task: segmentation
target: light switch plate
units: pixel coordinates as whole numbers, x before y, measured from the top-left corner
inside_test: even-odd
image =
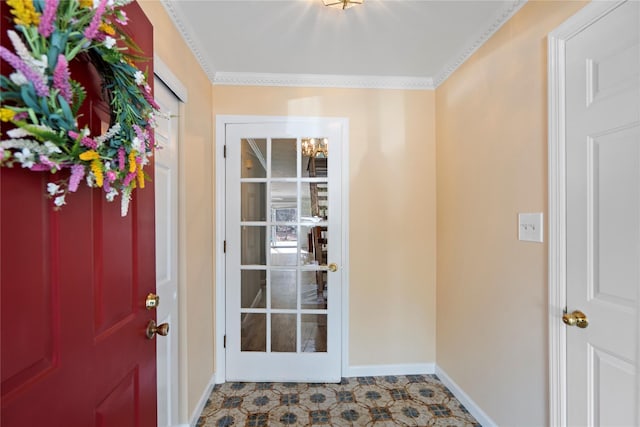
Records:
[[[518,213],[518,238],[520,241],[543,242],[543,213]]]

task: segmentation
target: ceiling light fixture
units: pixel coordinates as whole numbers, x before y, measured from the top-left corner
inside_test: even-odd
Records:
[[[328,157],[328,138],[302,138],[302,154],[307,157]]]
[[[323,0],[324,5],[326,6],[343,9],[348,9],[356,5],[360,5],[365,1],[363,0]]]

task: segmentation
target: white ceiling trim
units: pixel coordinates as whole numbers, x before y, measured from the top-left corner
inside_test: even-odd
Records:
[[[384,89],[425,90],[433,90],[434,86],[431,78],[413,77],[385,76],[326,75],[306,74],[255,73],[216,72],[213,82],[216,85],[255,86],[314,87],[339,88],[361,88]]]
[[[465,62],[515,14],[528,0],[515,0],[502,10],[497,19],[493,22],[491,26],[484,31],[474,42],[465,49],[463,54],[454,61],[446,66],[433,78],[434,86],[437,87],[442,83]]]
[[[165,9],[212,84],[219,85],[264,86],[307,87],[371,88],[378,89],[433,90],[441,84],[509,20],[528,0],[515,0],[505,7],[494,22],[471,43],[456,60],[446,66],[434,77],[370,76],[295,74],[257,73],[215,71],[212,63],[202,54],[204,50],[201,46],[199,41],[194,39],[185,25],[186,21],[180,11],[174,7],[172,0],[160,0]]]

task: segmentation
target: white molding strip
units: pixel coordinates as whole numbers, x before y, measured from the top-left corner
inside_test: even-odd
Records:
[[[374,376],[399,375],[410,375],[433,374],[436,372],[435,363],[421,363],[417,364],[404,364],[382,365],[373,365],[351,366],[347,369],[343,376],[347,377]]]
[[[454,61],[446,65],[433,79],[434,85],[436,88],[441,84],[461,66],[465,62],[485,43],[528,1],[526,0],[515,0],[507,5],[498,15],[497,19],[469,45],[464,49],[462,54]]]
[[[199,40],[192,37],[190,32],[185,25],[186,20],[181,12],[174,5],[174,1],[170,0],[160,0],[160,1],[185,42],[212,83],[214,80],[214,68],[208,59],[203,54],[204,50]]]
[[[565,48],[566,42],[625,2],[593,1],[567,20],[548,35],[548,134],[549,214],[548,218],[549,230],[549,275],[548,279],[549,305],[548,309],[549,327],[549,425],[553,427],[567,425],[567,393],[566,328],[561,319],[566,306],[566,216],[565,115]]]
[[[483,427],[496,427],[497,425],[453,380],[453,379],[446,374],[440,367],[436,365],[435,370],[436,375],[440,380],[465,407]]]
[[[434,90],[433,80],[428,77],[377,76],[337,75],[302,74],[260,73],[224,72],[216,72],[213,82],[216,85],[249,86],[308,87],[347,88],[382,89],[421,90]]]
[[[385,76],[339,75],[259,73],[216,71],[209,58],[205,57],[201,42],[192,36],[190,31],[185,25],[186,20],[173,0],[160,0],[171,19],[213,85],[252,86],[309,87],[353,88],[378,89],[425,90],[433,90],[441,84],[499,29],[525,4],[527,0],[514,0],[508,3],[486,30],[482,31],[462,52],[458,58],[444,67],[435,77]]]
[[[199,418],[213,390],[215,382],[215,373],[210,379],[204,391],[190,418],[190,427],[196,427]]]

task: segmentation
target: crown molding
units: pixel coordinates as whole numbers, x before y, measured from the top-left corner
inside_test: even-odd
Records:
[[[218,85],[255,86],[314,87],[339,88],[395,89],[414,90],[430,90],[434,89],[432,78],[425,77],[377,76],[333,75],[299,74],[261,73],[250,73],[216,72],[213,84]]]
[[[529,0],[515,0],[504,7],[492,24],[471,43],[456,60],[448,64],[432,79],[436,88],[441,84],[465,62],[515,14]]]
[[[473,42],[466,47],[458,58],[445,66],[442,70],[433,77],[375,76],[296,74],[276,73],[256,73],[216,71],[208,58],[203,54],[204,50],[199,41],[193,38],[184,23],[186,21],[180,11],[174,5],[174,0],[159,0],[165,9],[212,84],[216,85],[247,86],[319,87],[348,88],[400,89],[407,90],[434,90],[448,78],[514,15],[529,0],[515,0],[506,5],[487,29],[478,35]]]
[[[213,83],[215,75],[213,66],[203,53],[204,49],[198,40],[194,39],[185,25],[186,20],[183,15],[174,5],[174,1],[170,0],[159,0],[163,6],[187,45],[188,46],[210,81]]]

